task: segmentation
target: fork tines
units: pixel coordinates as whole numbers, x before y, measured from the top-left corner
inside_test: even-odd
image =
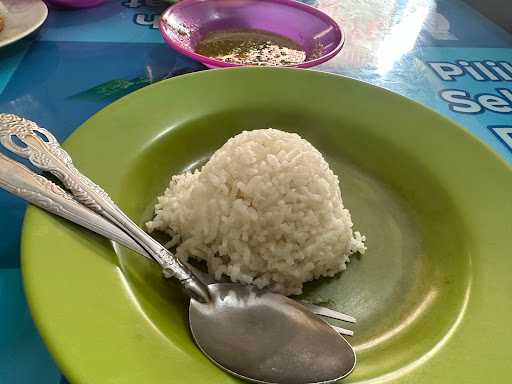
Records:
[[[301,303],[312,312],[320,316],[326,317],[338,320],[352,323],[356,323],[356,319],[353,317],[343,313],[324,307],[308,303]],[[343,328],[330,324],[332,328],[341,334],[349,336],[353,336],[354,332],[351,330]]]

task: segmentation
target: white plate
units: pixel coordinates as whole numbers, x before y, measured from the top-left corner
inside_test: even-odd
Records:
[[[0,33],[0,48],[14,42],[28,35],[38,28],[46,20],[48,13],[48,9],[45,3],[41,0],[0,0],[0,14],[4,19],[4,29]]]

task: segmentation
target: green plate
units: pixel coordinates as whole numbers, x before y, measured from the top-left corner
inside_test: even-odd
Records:
[[[172,175],[198,165],[233,135],[243,130],[268,127],[298,132],[322,151],[341,180],[342,193],[357,228],[368,237],[368,251],[363,257],[353,257],[348,269],[337,277],[307,284],[305,296],[353,315],[360,321],[354,326],[355,336],[350,340],[358,352],[358,365],[346,382],[433,383],[465,383],[507,382],[511,380],[510,347],[512,340],[512,256],[512,171],[501,159],[457,125],[414,102],[371,85],[338,76],[303,70],[245,68],[201,72],[164,81],[132,94],[105,108],[80,127],[65,143],[77,166],[105,189],[131,217],[141,224],[151,216],[152,206]],[[163,280],[155,264],[58,218],[31,207],[27,213],[22,238],[22,268],[26,292],[35,322],[58,365],[72,383],[154,383],[233,383],[239,381],[211,364],[194,346],[187,327],[187,300],[174,283]]]

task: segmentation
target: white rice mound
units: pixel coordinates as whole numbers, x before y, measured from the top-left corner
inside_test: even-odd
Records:
[[[287,295],[301,293],[303,283],[324,276],[332,276],[345,269],[350,255],[356,252],[363,254],[365,237],[358,232],[353,232],[350,212],[343,206],[338,178],[331,170],[319,151],[298,135],[273,129],[260,129],[241,133],[227,141],[199,171],[173,176],[169,186],[155,207],[155,218],[146,224],[149,231],[160,230],[173,236],[172,245],[177,245],[177,256],[184,261],[191,257],[207,261],[209,273],[218,280],[225,274],[234,282],[251,284]]]

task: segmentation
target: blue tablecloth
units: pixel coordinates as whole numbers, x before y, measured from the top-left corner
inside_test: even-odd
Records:
[[[512,163],[512,36],[460,0],[308,0],[309,4],[319,7],[339,21],[347,34],[347,45],[336,58],[322,65],[318,69],[342,74],[370,82],[416,100],[459,122],[507,161]],[[0,111],[18,114],[36,121],[56,134],[59,140],[63,140],[86,119],[112,101],[141,87],[168,77],[205,69],[202,65],[177,54],[164,44],[157,28],[158,16],[167,4],[157,0],[111,0],[98,7],[85,10],[50,10],[49,17],[40,30],[27,38],[0,50]],[[31,320],[23,293],[19,268],[19,236],[25,204],[0,190],[0,384],[54,384],[66,382],[43,345]]]

